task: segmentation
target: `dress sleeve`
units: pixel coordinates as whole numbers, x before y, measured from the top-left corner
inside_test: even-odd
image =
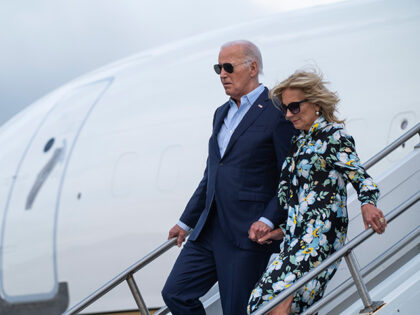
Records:
[[[328,163],[343,176],[346,182],[351,182],[352,186],[356,189],[360,201],[362,206],[365,204],[372,204],[376,206],[377,201],[379,197],[379,189],[363,167],[356,152],[353,138],[342,130],[336,130],[329,138],[329,153],[327,156],[327,163]]]
[[[288,168],[293,167],[293,166],[289,164],[294,164],[294,160],[288,158],[284,160],[282,169],[279,182],[278,193],[278,197],[281,209],[287,209],[287,206],[288,194],[290,194],[289,176],[289,172]]]
[[[288,201],[290,197],[290,170],[295,168],[294,162],[295,164],[293,157],[287,156],[283,163],[279,181],[278,194],[279,209],[284,213],[287,218],[288,215]],[[286,233],[286,228],[287,220],[283,220],[285,221],[278,225],[283,231],[283,233]]]

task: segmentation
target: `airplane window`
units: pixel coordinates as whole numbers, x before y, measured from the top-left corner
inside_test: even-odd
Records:
[[[388,144],[392,142],[396,139],[404,134],[410,128],[415,125],[416,119],[416,113],[413,111],[404,111],[396,114],[392,120],[391,124],[389,128],[389,133],[387,141]],[[401,144],[401,146],[396,150],[388,155],[387,160],[393,163],[408,153],[416,144],[417,139],[413,138]]]
[[[51,138],[46,144],[44,148],[44,153],[48,152],[53,145],[55,140],[54,138]]]

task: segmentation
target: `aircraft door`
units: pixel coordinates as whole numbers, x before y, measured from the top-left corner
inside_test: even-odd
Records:
[[[66,170],[71,158],[73,149],[77,143],[78,137],[96,105],[112,82],[112,77],[85,85],[73,90],[59,100],[49,111],[28,144],[16,171],[9,193],[4,214],[1,236],[0,287],[3,298],[9,303],[18,303],[52,299],[57,295],[58,287],[56,247],[56,227],[57,217],[60,206],[61,189],[66,175]]]

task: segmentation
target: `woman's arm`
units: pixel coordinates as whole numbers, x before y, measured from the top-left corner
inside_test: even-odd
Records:
[[[361,202],[362,210],[362,215],[364,223],[366,229],[371,226],[375,232],[382,234],[387,226],[382,211],[375,206],[379,197],[379,189],[362,165],[355,149],[354,141],[352,137],[341,130],[338,130],[331,136],[329,145],[331,147],[329,159],[333,163],[333,167],[343,175],[347,180],[351,182],[358,194],[358,198]]]

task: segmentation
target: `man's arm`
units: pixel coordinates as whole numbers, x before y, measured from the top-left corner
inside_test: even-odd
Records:
[[[249,231],[249,238],[254,241],[257,241],[271,231],[281,223],[287,220],[287,213],[279,207],[279,201],[276,193],[266,207],[261,218],[252,224]],[[290,149],[292,138],[297,132],[291,123],[285,119],[282,114],[273,133],[273,142],[276,155],[278,175],[280,174],[283,162]]]
[[[190,199],[188,203],[181,216],[180,221],[189,227],[194,228],[201,214],[205,207],[206,201],[207,180],[208,176],[207,173],[208,167],[207,164],[205,169],[203,177],[194,193]]]
[[[168,235],[168,239],[175,237],[177,237],[177,246],[180,247],[184,241],[187,233],[194,227],[200,216],[202,212],[205,207],[206,198],[207,176],[207,166],[203,177],[193,195],[190,199],[180,218],[179,222],[171,228]]]
[[[291,123],[285,119],[283,115],[282,115],[273,133],[273,140],[275,152],[276,153],[277,165],[278,174],[280,175],[282,166],[285,159],[290,150],[292,138],[297,132]],[[272,199],[269,203],[264,211],[262,216],[269,220],[273,223],[274,227],[278,227],[279,224],[283,222],[287,219],[287,213],[282,209],[280,209],[279,202],[277,195],[277,189],[276,192]]]

